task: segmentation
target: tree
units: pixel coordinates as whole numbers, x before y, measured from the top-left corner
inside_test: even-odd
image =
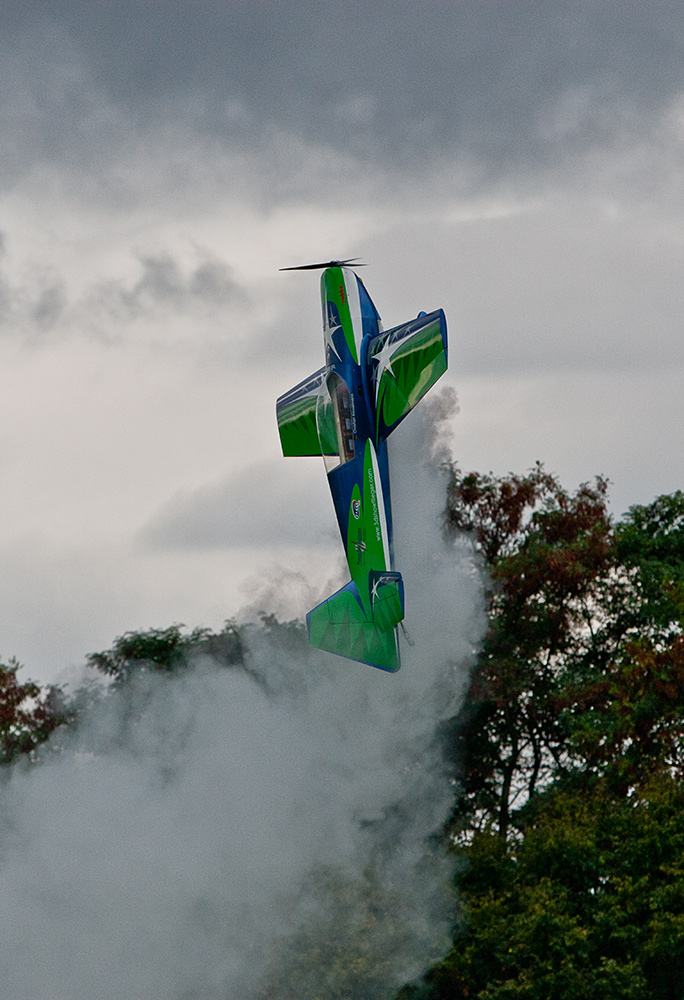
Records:
[[[661,496],[648,505],[636,505],[631,507],[623,522],[616,526],[615,535],[619,562],[630,575],[634,586],[634,598],[630,603],[635,628],[640,638],[650,637],[656,643],[667,642],[680,633],[684,614],[684,493],[678,491],[673,494]]]
[[[63,704],[60,690],[54,686],[43,688],[31,680],[21,684],[16,676],[21,664],[12,658],[8,664],[0,664],[0,763],[7,764],[22,756],[30,756],[38,745],[44,742],[57,727],[69,721],[70,716]]]
[[[136,632],[128,632],[115,639],[112,649],[87,655],[88,664],[112,677],[116,683],[121,684],[128,680],[133,673],[142,671],[175,672],[186,665],[191,654],[206,654],[226,664],[243,663],[244,651],[238,628],[228,620],[220,633],[213,633],[207,628],[196,628],[186,635],[182,633],[183,625],[175,624],[165,629],[153,629]]]
[[[507,836],[511,809],[551,776],[567,756],[567,728],[560,712],[569,671],[594,651],[598,606],[605,601],[614,560],[605,481],[598,479],[594,488],[584,483],[572,497],[539,465],[528,476],[497,479],[472,473],[464,476],[454,467],[448,492],[447,521],[450,530],[469,531],[489,573],[489,628],[483,642],[460,726],[464,791],[455,820],[465,828],[495,819],[502,838]]]
[[[684,833],[681,822],[684,787],[663,774],[641,788],[634,798],[611,794],[600,781],[588,786],[550,789],[529,801],[515,848],[491,833],[478,833],[469,849],[469,866],[458,880],[469,923],[447,959],[429,978],[433,1000],[462,996],[502,1000],[513,996],[544,1000],[634,1000],[638,998],[679,999],[684,968]]]
[[[465,912],[450,954],[420,983],[403,991],[406,1000],[559,998],[680,1000],[684,975],[684,758],[684,493],[659,498],[650,505],[635,507],[615,526],[607,513],[605,480],[583,485],[571,496],[539,465],[527,476],[492,477],[452,471],[447,512],[449,529],[469,531],[489,577],[489,622],[463,712],[451,725],[461,787],[448,833],[460,860],[457,882]]]

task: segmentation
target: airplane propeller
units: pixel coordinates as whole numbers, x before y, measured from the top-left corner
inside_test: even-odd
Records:
[[[331,267],[337,267],[350,265],[355,267],[366,266],[364,263],[361,263],[359,258],[353,258],[345,260],[334,260],[322,263],[309,264],[291,267],[279,268],[280,271],[306,270],[317,269],[325,269]]]

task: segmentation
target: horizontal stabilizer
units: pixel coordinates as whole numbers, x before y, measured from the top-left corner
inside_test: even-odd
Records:
[[[335,594],[320,604],[307,615],[307,623],[311,645],[336,654],[356,660],[387,671],[396,672],[400,664],[396,624],[403,616],[403,584],[399,573],[375,573],[375,593],[372,597],[372,613],[367,613],[364,609],[356,585],[351,581]]]

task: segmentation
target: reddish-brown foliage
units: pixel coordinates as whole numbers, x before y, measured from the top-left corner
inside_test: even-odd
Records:
[[[67,720],[65,712],[59,703],[59,694],[56,688],[41,689],[39,685],[31,681],[20,684],[17,677],[18,664],[0,665],[0,763],[8,763],[21,755],[30,753],[41,743],[45,741],[56,728]]]

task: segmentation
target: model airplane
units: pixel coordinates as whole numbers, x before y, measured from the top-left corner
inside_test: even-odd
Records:
[[[323,268],[321,291],[326,365],[277,399],[277,419],[284,456],[323,456],[352,581],[307,614],[310,643],[317,647],[391,672],[400,669],[398,626],[404,617],[404,588],[401,574],[394,569],[387,437],[448,367],[446,321],[442,310],[420,315],[407,324],[383,332],[379,314],[361,281],[344,260],[283,270]]]

